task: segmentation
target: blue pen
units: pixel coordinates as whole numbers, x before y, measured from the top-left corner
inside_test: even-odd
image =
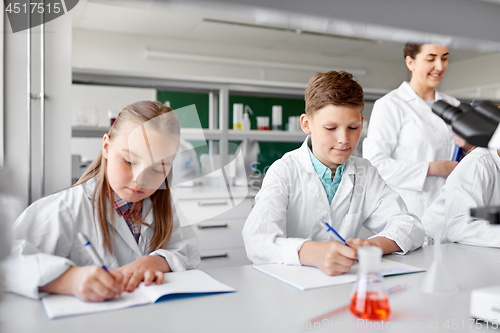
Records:
[[[340,242],[349,247],[350,247],[342,237],[338,234],[336,230],[326,222],[320,222],[320,223],[324,229],[328,232],[330,231],[334,233],[336,237],[340,240]]]
[[[452,159],[450,160],[455,161],[459,162],[460,152],[461,148],[459,146],[455,145],[455,147]]]
[[[105,265],[104,264],[102,260],[97,253],[90,242],[87,238],[83,233],[79,232],[78,237],[80,241],[91,258],[96,266],[102,267],[106,272],[112,276]]]

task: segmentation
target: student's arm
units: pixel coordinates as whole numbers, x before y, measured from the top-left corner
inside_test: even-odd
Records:
[[[312,240],[307,238],[296,238],[288,237],[287,232],[287,211],[289,203],[289,192],[297,189],[290,189],[290,187],[293,170],[289,170],[287,164],[280,159],[271,165],[264,178],[262,186],[255,199],[256,203],[248,217],[245,223],[242,233],[248,258],[255,264],[274,263],[283,263],[289,265],[301,265],[298,253],[304,242]]]
[[[360,238],[350,238],[346,240],[346,243],[354,249],[358,249],[359,247],[366,246],[375,246],[379,247],[383,250],[383,254],[387,254],[395,252],[400,252],[402,251],[395,241],[384,237],[374,237],[367,240]]]
[[[423,245],[425,233],[422,225],[418,217],[408,212],[405,204],[400,195],[389,187],[378,173],[377,169],[371,165],[366,168],[366,191],[363,209],[364,226],[375,234],[375,235],[367,240],[371,242],[373,240],[381,246],[385,253],[390,253],[394,251],[388,252],[392,249],[401,254],[414,250]]]
[[[496,164],[487,150],[478,148],[472,152],[458,164],[456,171],[451,174],[442,191],[441,195],[445,195],[445,200],[444,215],[439,216],[446,221],[444,234],[446,239],[452,242],[457,242],[468,245],[500,247],[500,228],[495,225],[491,225],[487,220],[475,219],[470,216],[470,208],[497,205],[500,199],[500,173]]]
[[[53,281],[39,288],[40,291],[59,294],[73,295],[84,301],[91,302],[100,302],[118,297],[123,291],[122,282],[124,277],[120,272],[109,270],[109,274],[101,267],[92,266],[86,267],[78,267],[72,266],[64,273]]]
[[[70,258],[75,245],[81,248],[81,254],[87,255],[76,238],[74,227],[75,218],[67,203],[75,201],[75,196],[69,195],[69,190],[64,190],[53,195],[40,199],[28,207],[18,218],[14,223],[12,229],[13,243],[10,255],[1,265],[4,275],[3,280],[6,290],[15,293],[31,298],[40,299],[39,287],[44,286],[58,278],[72,266],[78,266]],[[89,203],[89,219],[91,220],[91,207]]]
[[[414,145],[408,148],[408,156],[404,159],[395,159],[391,157],[396,147],[402,144],[399,139],[399,135],[403,125],[402,120],[404,112],[395,102],[387,98],[383,98],[375,102],[372,112],[366,138],[363,142],[363,157],[369,160],[378,170],[380,174],[387,182],[389,186],[399,187],[418,191],[422,191],[429,169],[429,162],[419,160]]]

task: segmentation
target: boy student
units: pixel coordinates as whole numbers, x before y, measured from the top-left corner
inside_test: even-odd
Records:
[[[349,271],[357,258],[356,249],[362,246],[377,246],[383,249],[384,254],[395,252],[404,254],[421,246],[424,240],[424,229],[416,216],[407,212],[405,204],[399,195],[385,184],[375,168],[365,159],[351,156],[359,141],[363,120],[362,112],[364,104],[363,90],[350,73],[332,71],[316,74],[309,83],[305,91],[306,113],[301,116],[301,128],[309,135],[300,148],[285,154],[282,158],[273,163],[266,174],[261,189],[256,197],[256,204],[243,227],[243,236],[248,257],[254,264],[271,263],[313,266],[320,268],[326,275],[337,275]],[[328,222],[347,242],[348,246],[333,240],[331,235],[322,228],[320,222]],[[356,238],[362,225],[376,234],[367,240]]]

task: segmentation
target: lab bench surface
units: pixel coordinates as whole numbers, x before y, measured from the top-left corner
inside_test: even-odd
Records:
[[[4,333],[43,332],[59,333],[66,332],[104,333],[115,332],[243,332],[359,332],[371,331],[410,332],[463,332],[492,330],[483,323],[479,326],[469,315],[470,293],[472,289],[499,284],[500,266],[498,261],[500,249],[475,247],[453,244],[447,244],[442,246],[445,265],[460,290],[458,294],[451,296],[441,296],[423,293],[417,288],[425,273],[385,277],[387,288],[402,283],[408,284],[409,289],[390,296],[391,314],[388,320],[383,322],[366,322],[356,318],[347,310],[314,325],[309,320],[344,305],[348,304],[353,285],[348,284],[302,291],[255,270],[249,265],[209,269],[205,271],[218,280],[237,289],[234,293],[171,300],[155,304],[102,313],[48,321],[41,302],[12,294],[4,294],[0,302],[0,331]],[[425,268],[429,267],[433,258],[433,246],[419,249],[404,256],[392,255],[384,256],[388,259]]]

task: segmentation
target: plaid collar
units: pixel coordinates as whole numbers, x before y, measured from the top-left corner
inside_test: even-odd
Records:
[[[119,215],[120,216],[134,217],[134,218],[139,219],[141,218],[142,204],[142,200],[139,204],[138,208],[134,213],[130,213],[130,209],[132,206],[134,204],[123,199],[121,199],[114,191],[114,200],[113,204],[115,209]]]

